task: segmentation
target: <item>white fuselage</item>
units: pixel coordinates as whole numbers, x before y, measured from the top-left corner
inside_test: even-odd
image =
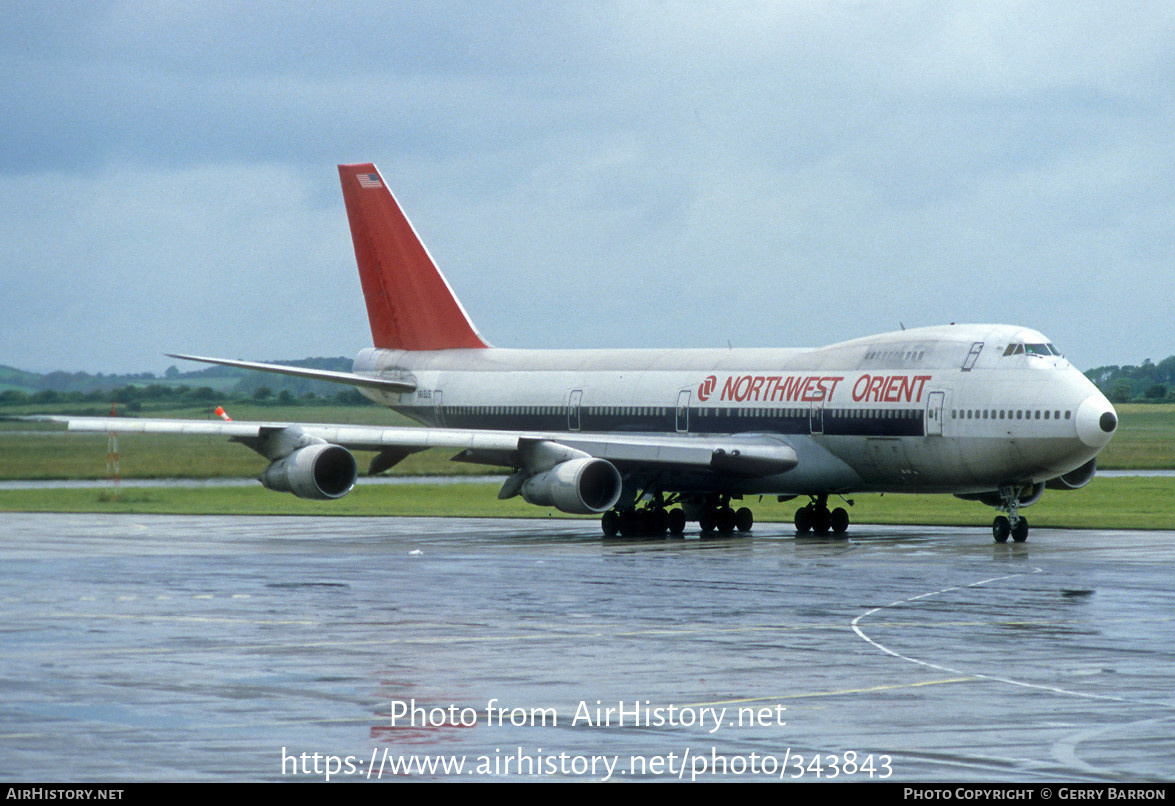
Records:
[[[671,488],[745,493],[802,494],[873,491],[974,493],[1054,479],[1090,462],[1112,435],[1104,416],[1116,417],[1107,399],[1034,330],[1004,325],[956,325],[898,331],[813,349],[756,349],[557,351],[488,348],[427,351],[364,350],[355,361],[355,373],[415,382],[416,392],[400,393],[363,389],[364,394],[420,422],[439,427],[520,431],[702,435],[727,434],[777,434],[795,449],[800,461],[793,470],[765,477],[715,480],[703,474],[670,479]]]

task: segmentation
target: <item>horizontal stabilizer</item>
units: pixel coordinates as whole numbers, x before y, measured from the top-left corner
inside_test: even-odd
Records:
[[[328,382],[393,392],[405,393],[415,391],[416,383],[409,381],[388,379],[359,374],[265,363],[177,354],[167,354],[169,357],[292,376]]]

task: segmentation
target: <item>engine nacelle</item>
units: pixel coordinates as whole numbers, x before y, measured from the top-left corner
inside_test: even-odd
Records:
[[[341,498],[351,491],[356,481],[358,472],[356,460],[348,450],[338,445],[323,443],[300,448],[287,456],[272,463],[260,476],[261,482],[267,489],[290,492],[300,498],[321,500]]]
[[[1019,507],[1025,507],[1035,503],[1040,500],[1044,493],[1046,485],[1042,483],[1038,483],[1029,488],[1022,490],[1019,502]]]
[[[520,491],[523,498],[529,503],[542,506],[551,506],[569,514],[597,514],[611,509],[619,499],[623,484],[618,470],[608,461],[596,458],[582,458],[561,462],[549,470],[532,476],[523,483]]]
[[[1070,490],[1078,489],[1089,483],[1094,477],[1096,473],[1096,458],[1091,460],[1075,470],[1046,482],[1046,486],[1051,489]]]

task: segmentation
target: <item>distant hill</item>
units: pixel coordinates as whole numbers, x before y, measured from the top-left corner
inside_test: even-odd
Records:
[[[41,377],[39,374],[0,365],[0,391],[14,389],[27,392],[36,389]]]

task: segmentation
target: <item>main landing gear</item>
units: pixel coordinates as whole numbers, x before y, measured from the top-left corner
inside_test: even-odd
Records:
[[[794,522],[797,534],[806,534],[810,532],[821,535],[831,532],[835,534],[843,534],[849,526],[849,516],[847,510],[842,507],[838,507],[830,511],[827,505],[828,495],[817,495],[811,497],[811,501],[805,506],[798,509],[795,514]]]
[[[704,498],[680,498],[681,508],[668,509],[664,501],[656,500],[647,506],[636,508],[616,508],[603,514],[600,526],[607,537],[660,537],[667,533],[674,537],[682,537],[688,520],[697,520],[703,535],[716,532],[720,535],[727,536],[739,532],[748,532],[753,528],[754,519],[752,511],[745,507],[735,509],[730,506],[729,496],[708,495]]]
[[[603,514],[601,521],[603,533],[609,537],[621,536],[626,537],[651,537],[662,536],[668,533],[674,536],[680,536],[685,530],[686,520],[684,512],[680,509],[667,510],[664,506],[647,506],[637,509],[613,509]]]
[[[1010,535],[1015,542],[1020,543],[1027,541],[1029,529],[1027,518],[1019,515],[1018,510],[1020,505],[1018,488],[1009,486],[1000,487],[999,494],[1001,501],[999,507],[1001,511],[1007,512],[1007,515],[1000,515],[995,518],[992,525],[993,535],[996,542],[1006,543]]]
[[[727,502],[709,507],[703,510],[699,518],[699,526],[704,534],[715,531],[722,535],[730,535],[736,531],[745,532],[750,531],[753,525],[753,514],[749,508],[744,507],[734,510]]]

